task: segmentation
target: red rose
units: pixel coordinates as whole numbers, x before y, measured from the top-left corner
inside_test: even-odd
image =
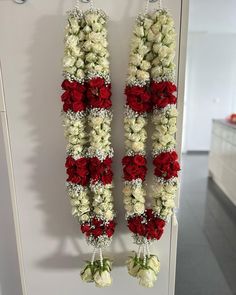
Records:
[[[146,160],[143,156],[137,155],[135,156],[127,156],[123,158],[122,163],[124,165],[123,169],[124,175],[124,179],[128,181],[129,181],[140,178],[143,180],[145,180],[146,173],[147,171],[146,164]]]
[[[163,108],[167,106],[169,104],[176,104],[177,100],[176,96],[172,93],[175,93],[177,89],[175,85],[173,83],[166,81],[162,81],[164,82],[152,82],[151,84],[152,102],[153,106],[159,108]]]
[[[85,98],[85,86],[75,81],[71,82],[67,80],[65,80],[62,84],[62,88],[66,90],[62,95],[60,99],[64,102],[63,106],[63,110],[66,112],[71,109],[72,111],[77,112],[82,111],[86,109]]]
[[[75,112],[77,112],[85,110],[85,106],[84,103],[78,102],[74,102],[72,105],[71,109]]]
[[[96,227],[100,227],[102,224],[102,220],[95,218],[92,219],[92,224],[96,226]]]
[[[180,170],[180,166],[177,160],[178,158],[178,156],[176,152],[174,151],[172,152],[170,152],[162,153],[154,158],[153,161],[153,163],[155,166],[156,167],[154,173],[157,177],[162,177],[166,179],[169,179],[173,177],[177,177],[178,175],[178,171]]]
[[[147,87],[133,86],[127,86],[125,90],[125,93],[127,97],[127,103],[126,103],[129,107],[135,111],[140,112],[147,112],[151,110],[151,97],[148,91]]]
[[[102,228],[98,227],[100,228],[96,228],[91,231],[94,236],[97,237],[103,234],[103,232]]]
[[[111,167],[112,159],[108,157],[103,161],[101,161],[96,157],[94,157],[90,159],[89,169],[90,171],[90,176],[93,182],[96,182],[100,180],[103,184],[109,184],[112,182],[112,178],[113,174],[111,170]]]
[[[101,89],[100,87],[99,94],[100,98],[105,99],[109,99],[111,96],[111,92],[109,88],[107,87],[102,87]]]
[[[75,81],[70,81],[66,79],[66,80],[63,81],[61,85],[63,87],[61,88],[65,90],[69,90],[76,89],[78,87],[79,83]]]
[[[91,228],[89,223],[86,223],[81,225],[81,229],[82,233],[86,233],[86,232],[90,231]]]
[[[70,100],[70,92],[69,91],[65,91],[61,96],[61,100],[64,102]]]
[[[66,159],[65,167],[68,168],[74,165],[75,164],[75,160],[70,156],[69,155]]]
[[[134,158],[134,163],[138,165],[139,166],[145,166],[146,162],[146,160],[144,156],[139,155],[135,155]]]
[[[104,84],[105,86],[105,82],[103,78],[98,77],[98,78],[91,79],[89,82],[89,86],[93,88],[99,88],[103,86]]]
[[[110,237],[114,234],[114,230],[109,228],[107,229],[106,230],[106,234],[109,238]]]
[[[89,173],[87,165],[87,160],[86,158],[82,158],[75,160],[70,156],[68,156],[66,161],[65,165],[67,169],[66,171],[68,175],[67,181],[71,181],[70,182],[79,184],[84,186],[87,185],[88,181],[88,175]]]

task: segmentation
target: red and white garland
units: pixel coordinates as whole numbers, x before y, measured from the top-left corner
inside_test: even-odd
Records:
[[[178,185],[178,172],[180,168],[177,154],[175,150],[175,140],[177,113],[176,104],[177,100],[176,95],[174,58],[175,54],[175,37],[174,22],[168,11],[164,9],[159,10],[141,15],[136,19],[131,46],[127,83],[125,93],[127,97],[124,118],[126,154],[122,161],[124,174],[124,204],[127,214],[128,226],[133,235],[135,243],[139,245],[138,253],[127,261],[129,274],[138,278],[141,285],[147,287],[153,286],[160,268],[159,259],[154,255],[150,255],[149,248],[150,243],[161,238],[166,222],[172,214],[175,205],[174,200]],[[154,167],[154,182],[151,193],[152,206],[145,206],[147,193],[145,185],[145,180],[147,172],[147,152],[146,148],[148,115],[150,112],[153,130],[152,137],[152,160]]]
[[[90,9],[85,12],[80,11],[77,7],[68,13],[68,20],[66,28],[65,45],[63,64],[63,73],[65,79],[62,84],[63,93],[62,95],[65,136],[68,142],[67,148],[66,171],[68,176],[66,184],[72,207],[72,214],[78,221],[88,241],[94,248],[92,261],[88,262],[81,273],[81,278],[88,282],[95,282],[96,286],[103,287],[111,284],[110,270],[111,264],[110,260],[102,257],[102,248],[110,245],[115,227],[114,217],[115,217],[112,192],[112,172],[111,168],[113,153],[110,140],[112,115],[111,108],[111,86],[109,70],[107,32],[106,27],[107,17],[103,11],[95,9]],[[98,250],[101,259],[95,260],[95,255]]]

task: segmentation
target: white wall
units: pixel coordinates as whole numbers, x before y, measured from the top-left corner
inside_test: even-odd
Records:
[[[187,71],[185,115],[185,130],[184,145],[186,150],[209,150],[212,118],[224,118],[233,112],[236,95],[236,34],[197,32],[190,32],[188,37]]]
[[[109,36],[113,90],[113,103],[114,115],[112,136],[115,153],[113,169],[115,173],[115,186],[114,193],[117,212],[118,227],[111,247],[107,250],[109,255],[115,258],[113,274],[114,280],[113,287],[106,289],[97,289],[92,285],[82,283],[79,276],[79,271],[85,260],[90,257],[91,249],[80,232],[78,225],[70,213],[71,209],[64,185],[66,176],[64,167],[65,157],[65,143],[60,115],[61,105],[60,99],[61,67],[61,59],[63,52],[63,44],[65,17],[65,11],[73,6],[75,1],[28,0],[24,5],[16,5],[12,0],[0,1],[0,55],[2,62],[3,78],[11,144],[11,151],[14,171],[15,191],[14,198],[18,204],[13,209],[19,213],[16,221],[19,226],[18,239],[21,238],[21,262],[25,295],[55,294],[59,295],[83,293],[90,294],[113,294],[127,293],[131,290],[137,295],[143,294],[144,290],[137,285],[137,281],[128,276],[124,266],[126,258],[135,247],[126,226],[122,201],[122,176],[121,159],[124,154],[123,121],[122,122],[124,99],[123,91],[126,77],[130,39],[133,23],[137,14],[145,5],[144,0],[95,0],[96,6],[105,10],[110,17],[109,28]],[[161,241],[153,245],[152,251],[159,254],[162,266],[155,289],[144,291],[150,295],[158,293],[164,295],[172,295],[174,290],[176,240],[172,238],[177,234],[177,225],[170,222]],[[165,5],[171,10],[175,20],[178,38],[180,27],[181,6],[184,0],[164,0]],[[179,97],[179,107],[181,108],[183,98]],[[2,295],[14,295],[10,292]],[[178,49],[176,61],[178,65]],[[178,140],[178,150],[181,145]],[[182,83],[182,76],[179,82]]]
[[[21,284],[20,280],[18,259],[17,255],[16,242],[12,211],[11,200],[7,170],[7,166],[5,154],[4,144],[3,137],[1,119],[0,122],[0,197],[1,201],[0,210],[0,295],[21,295]]]

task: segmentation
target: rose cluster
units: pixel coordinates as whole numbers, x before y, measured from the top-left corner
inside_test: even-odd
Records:
[[[159,240],[163,234],[165,223],[166,222],[155,215],[152,209],[146,209],[143,215],[136,215],[136,216],[128,218],[128,226],[130,230],[130,231],[139,236],[147,238],[149,240],[153,240],[154,239]]]
[[[82,224],[81,227],[81,231],[88,237],[91,235],[96,238],[97,238],[100,236],[106,235],[107,236],[110,238],[114,234],[115,224],[114,220],[110,220],[109,222],[105,222],[102,220],[95,217],[88,222]]]
[[[85,90],[86,90],[85,86],[80,83],[76,81],[74,81],[64,80],[61,86],[63,90],[65,90],[61,97],[61,99],[63,103],[63,108],[64,112],[68,112],[66,111],[71,110],[74,112],[78,112],[83,111],[86,109],[86,99]]]
[[[153,159],[153,164],[155,165],[155,169],[154,173],[157,177],[161,177],[167,180],[171,179],[173,177],[178,177],[178,171],[180,170],[180,166],[177,160],[178,160],[178,156],[176,152],[174,151],[170,152],[165,152],[158,155]]]
[[[112,159],[108,157],[102,161],[101,161],[96,157],[94,157],[90,159],[90,167],[89,165],[91,181],[93,183],[95,183],[99,181],[103,183],[104,185],[109,184],[111,184],[113,174],[111,169]]]
[[[176,104],[177,100],[176,96],[174,94],[176,91],[177,90],[176,85],[171,82],[167,81],[158,82],[152,81],[151,85],[150,86],[152,102],[153,107],[156,108],[163,108],[167,106],[168,105]]]
[[[141,155],[137,155],[133,156],[125,156],[122,161],[122,163],[124,166],[123,170],[124,172],[124,179],[128,181],[131,181],[139,178],[143,181],[145,180],[146,172],[147,172],[146,161],[145,157]]]
[[[88,101],[88,106],[91,108],[102,108],[106,109],[110,108],[112,104],[110,99],[111,95],[111,84],[105,84],[105,80],[102,78],[98,77],[92,79],[88,82],[87,93],[86,93]]]
[[[134,111],[141,113],[145,112],[149,112],[151,109],[151,96],[149,92],[148,87],[134,86],[127,86],[125,90],[125,93],[127,97],[127,105]]]
[[[128,272],[132,277],[140,279],[139,280],[139,284],[144,287],[149,288],[153,287],[155,282],[157,279],[158,274],[160,270],[160,262],[157,256],[153,255],[146,255],[142,258],[137,255],[134,256],[129,258],[129,260],[125,263],[127,264]]]
[[[73,157],[69,156],[68,156],[66,160],[65,167],[67,168],[66,171],[68,175],[67,181],[70,182],[84,186],[85,186],[88,184],[89,178],[89,171],[88,167],[89,159],[85,158],[80,158],[76,160]]]

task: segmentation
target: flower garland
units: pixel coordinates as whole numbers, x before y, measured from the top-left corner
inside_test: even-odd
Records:
[[[177,113],[176,106],[177,99],[175,95],[177,89],[174,83],[175,75],[175,66],[174,62],[175,50],[175,37],[174,22],[168,11],[164,9],[159,10],[138,16],[135,24],[131,46],[127,83],[125,93],[127,98],[126,102],[124,122],[126,154],[122,161],[124,174],[124,204],[127,214],[128,229],[132,232],[134,241],[139,247],[138,252],[127,261],[129,275],[139,278],[139,283],[145,287],[153,287],[160,269],[160,262],[156,256],[150,254],[149,247],[152,241],[159,240],[163,233],[166,222],[170,217],[175,206],[174,199],[178,184],[178,172],[180,168],[175,150],[175,140]],[[148,113],[152,114],[153,131],[152,138],[152,150],[155,179],[151,194],[152,208],[145,208],[146,197],[145,180],[147,172],[147,159],[146,152]]]
[[[62,95],[65,136],[68,142],[67,148],[66,171],[68,176],[66,184],[72,207],[72,214],[78,221],[81,227],[81,231],[85,234],[87,241],[94,249],[91,262],[87,263],[81,273],[82,280],[89,282],[95,282],[96,286],[101,287],[109,286],[111,282],[111,260],[102,257],[102,248],[110,245],[115,227],[115,216],[112,193],[112,172],[111,168],[113,153],[110,138],[112,116],[111,107],[111,85],[109,71],[107,32],[106,27],[107,17],[103,11],[95,9],[90,9],[85,12],[80,11],[77,7],[68,12],[68,22],[66,27],[65,44],[63,63],[63,73],[65,79],[62,84],[63,93]],[[98,250],[100,259],[95,260],[95,255]]]

